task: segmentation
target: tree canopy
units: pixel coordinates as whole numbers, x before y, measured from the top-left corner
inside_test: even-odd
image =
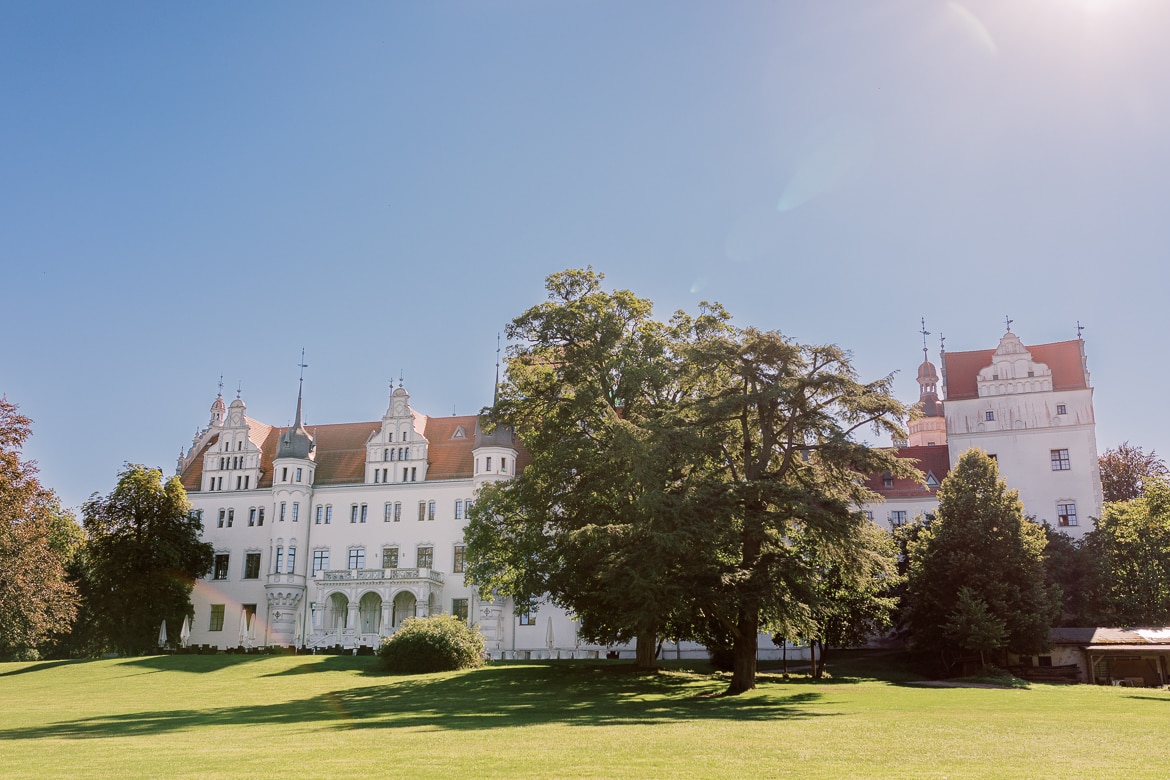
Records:
[[[71,515],[62,509],[55,494],[40,484],[35,463],[21,458],[22,447],[31,434],[31,420],[19,413],[18,406],[0,397],[0,657],[32,657],[51,636],[68,630],[76,613],[76,590],[66,577],[66,564],[78,541],[79,530]]]
[[[1144,496],[1130,500],[1107,503],[1094,531],[1085,537],[1084,548],[1099,567],[1091,598],[1099,622],[1117,625],[1170,625],[1170,483],[1160,479],[1150,479],[1144,483]]]
[[[213,546],[200,540],[201,522],[193,513],[181,483],[174,476],[164,483],[162,470],[129,463],[119,474],[116,486],[107,496],[93,495],[83,506],[84,524],[89,537],[84,574],[87,603],[107,644],[125,653],[142,653],[156,647],[160,624],[165,620],[173,629],[192,614],[189,598],[195,579],[211,569]]]
[[[1163,479],[1170,478],[1170,471],[1163,460],[1152,450],[1148,453],[1126,441],[1116,448],[1106,450],[1099,458],[1099,462],[1104,502],[1127,501],[1139,498],[1143,495],[1146,484],[1152,479]]]
[[[946,660],[962,649],[988,651],[990,639],[1000,634],[994,627],[1002,624],[1003,632],[1000,647],[1023,654],[1037,654],[1047,648],[1049,629],[1059,613],[1059,594],[1047,584],[1043,553],[1047,539],[1042,527],[1026,519],[1016,490],[1009,490],[999,475],[995,461],[981,450],[971,449],[961,455],[956,466],[939,487],[937,516],[909,545],[908,619],[911,642],[921,649],[941,652]]]
[[[917,475],[907,462],[857,440],[860,430],[899,435],[907,409],[892,396],[890,377],[864,383],[857,378],[847,353],[835,346],[802,346],[775,332],[736,328],[719,306],[704,304],[696,317],[678,313],[666,324],[652,319],[651,304],[627,291],[603,291],[602,276],[589,269],[556,273],[548,278],[549,301],[525,312],[512,323],[507,378],[489,415],[493,424],[514,426],[533,461],[516,480],[483,488],[468,527],[469,577],[486,594],[494,592],[521,600],[545,594],[581,617],[582,635],[605,641],[637,635],[641,662],[649,639],[666,634],[685,639],[716,626],[732,635],[734,664],[731,693],[754,687],[758,632],[789,628],[809,617],[819,573],[833,566],[849,582],[876,572],[862,557],[867,522],[856,507],[874,497],[862,487],[862,476],[875,472]]]

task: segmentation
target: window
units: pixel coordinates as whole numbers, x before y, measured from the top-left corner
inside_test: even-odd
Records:
[[[426,502],[421,500],[418,504],[418,521],[424,521],[426,513]]]
[[[452,600],[452,606],[451,615],[465,622],[468,620],[469,613],[468,606],[468,598],[456,598]]]
[[[298,467],[295,473],[295,481],[299,484],[302,480],[302,468]]]
[[[351,523],[356,523],[358,515],[358,505],[354,504],[355,505],[351,505]]]
[[[288,468],[283,466],[282,470],[282,474],[281,481],[286,483],[288,480]]]
[[[401,518],[401,513],[402,507],[401,502],[395,502],[394,507],[394,516],[393,518],[394,522],[399,522]]]
[[[285,520],[286,512],[286,502],[281,502],[280,506],[279,515],[279,521],[283,522]]]
[[[299,502],[293,502],[292,507],[292,512],[291,516],[292,522],[298,522],[299,514]]]
[[[360,523],[366,523],[367,520],[368,508],[366,504],[362,504],[360,507]]]
[[[888,472],[883,474],[883,488],[891,488],[894,486],[894,482],[892,474]]]
[[[1063,415],[1067,414],[1067,409],[1065,404],[1057,404],[1056,411],[1057,415]]]
[[[222,490],[222,487],[223,477],[221,476],[217,478],[216,485],[216,490]]]
[[[217,527],[224,527],[226,515],[226,510],[221,508],[219,511],[218,518]]]
[[[226,526],[230,528],[233,526],[234,518],[234,508],[230,508],[232,509],[228,509]]]
[[[214,580],[228,580],[229,554],[217,554],[214,556],[213,577]]]
[[[384,504],[384,522],[391,522],[393,518],[393,505],[390,501]]]
[[[245,554],[245,562],[243,579],[258,579],[260,575],[260,562],[261,554],[257,552],[251,552]]]
[[[1078,524],[1075,503],[1057,503],[1058,526],[1077,526]]]
[[[462,519],[462,500],[456,500],[455,502],[454,519],[458,520]]]
[[[257,610],[257,604],[242,604],[242,610],[245,616],[245,626],[251,631]]]
[[[315,550],[313,553],[313,568],[314,574],[328,569],[329,565],[329,550]]]
[[[465,570],[465,545],[456,545],[454,548],[454,552],[452,572],[457,573],[463,573]]]
[[[348,568],[352,570],[355,569],[364,569],[365,557],[364,549],[350,549],[348,553]]]
[[[325,512],[325,524],[331,524],[332,514],[332,505],[326,505]]]
[[[316,513],[315,524],[321,524],[323,520],[323,516],[324,508],[322,505],[317,505]]]
[[[399,562],[399,551],[397,547],[388,547],[383,549],[383,568],[398,568]]]
[[[255,524],[257,513],[257,511],[254,507],[249,509],[249,517],[248,524],[250,527],[255,526]]]
[[[420,568],[432,568],[433,564],[433,547],[419,547],[417,551],[417,566]]]
[[[507,461],[506,457],[500,457],[500,469],[501,473],[507,473]]]
[[[383,458],[384,462],[388,462],[390,459],[390,450],[388,449],[384,449]]]
[[[427,518],[430,521],[434,521],[436,514],[436,502],[432,500],[428,503]]]
[[[470,519],[473,504],[471,499],[467,499],[464,503],[464,511],[466,519]]]
[[[296,547],[289,547],[288,550],[287,564],[286,573],[291,574],[295,573],[295,569]]]
[[[523,626],[536,625],[536,607],[531,601],[530,603],[517,605],[517,614],[519,618],[519,624]]]
[[[903,510],[894,510],[890,512],[890,523],[895,526],[900,526],[905,524],[907,520],[907,511]]]
[[[867,510],[863,512],[863,513],[866,519],[870,521],[873,521],[873,512]]]
[[[264,522],[265,508],[261,506],[258,511],[258,515],[257,524],[259,526],[263,526]]]
[[[412,466],[410,470],[411,474],[410,481],[417,481],[417,468]]]
[[[237,479],[236,486],[236,490],[240,490],[242,487],[242,476],[237,475]]]
[[[283,565],[283,547],[277,546],[275,554],[275,567],[274,569],[275,573],[280,573]]]
[[[492,467],[492,457],[488,455],[485,459],[485,471],[491,472]]]
[[[375,483],[379,483],[380,473],[378,469],[374,469],[373,472],[375,479]]]
[[[1069,451],[1065,449],[1050,450],[1051,463],[1051,467],[1053,471],[1064,470],[1070,470],[1071,466],[1070,464]]]
[[[212,604],[210,607],[210,616],[209,631],[222,631],[224,622],[225,604]]]
[[[985,421],[995,421],[995,415],[994,411],[985,411]]]
[[[245,474],[244,479],[244,488],[245,490],[249,489],[250,485],[250,476]]]
[[[383,483],[388,482],[388,469],[384,467],[381,471],[381,478]]]

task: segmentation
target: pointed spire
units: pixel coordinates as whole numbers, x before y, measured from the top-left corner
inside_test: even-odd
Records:
[[[495,381],[493,395],[493,407],[498,403],[499,379],[500,359],[501,347],[500,333],[497,331],[497,340]]]
[[[309,366],[304,363],[305,350],[302,346],[301,360],[298,366],[300,369],[297,406],[293,427],[298,429],[302,427],[302,405],[303,383],[303,369]]]

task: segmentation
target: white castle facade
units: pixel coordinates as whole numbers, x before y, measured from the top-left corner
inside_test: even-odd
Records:
[[[293,426],[278,428],[250,419],[243,400],[214,399],[209,422],[178,461],[178,474],[215,550],[214,570],[195,584],[191,643],[222,648],[288,646],[309,649],[375,647],[409,616],[455,614],[479,627],[494,657],[593,657],[611,650],[630,655],[630,647],[608,648],[581,642],[572,616],[551,604],[519,605],[503,600],[482,601],[464,581],[465,553],[463,530],[478,488],[486,482],[509,479],[526,465],[527,454],[509,431],[483,432],[474,416],[429,417],[414,410],[400,382],[381,420],[305,427],[300,392]],[[885,500],[862,508],[875,522],[897,525],[937,510],[936,488],[964,450],[978,446],[995,456],[1008,485],[1019,490],[1027,513],[1075,535],[1083,534],[1102,510],[1092,397],[1082,340],[1026,347],[1009,329],[995,350],[942,354],[945,406],[938,393],[939,371],[926,359],[917,372],[924,415],[910,424],[909,440],[898,447],[926,475],[926,484],[874,474],[868,485]],[[703,657],[706,650],[692,643],[665,646],[665,657]],[[768,636],[760,635],[760,658],[778,657]]]
[[[937,486],[966,450],[976,446],[995,458],[1006,485],[1019,491],[1025,513],[1077,538],[1090,530],[1102,511],[1102,491],[1098,464],[1092,387],[1082,338],[1027,347],[1009,327],[995,349],[941,353],[943,400],[939,395],[939,371],[925,358],[918,371],[922,417],[910,423],[908,441],[898,444],[899,455],[913,460],[926,477],[926,485],[875,474],[868,484],[886,500],[864,508],[873,520],[897,525],[937,510]]]

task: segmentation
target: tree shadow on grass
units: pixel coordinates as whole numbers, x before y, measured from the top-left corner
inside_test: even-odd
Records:
[[[4,672],[0,672],[0,677],[11,676],[46,670],[66,665],[76,664],[86,662],[82,659],[64,659],[60,660],[39,662],[32,663],[26,666]]]
[[[724,698],[704,696],[720,689],[708,679],[689,673],[632,675],[616,667],[576,665],[493,666],[461,674],[437,677],[386,677],[386,683],[273,704],[192,709],[173,709],[88,717],[41,726],[0,731],[0,739],[95,738],[157,735],[190,728],[253,725],[311,725],[334,729],[409,728],[472,730],[547,724],[594,726],[662,724],[679,721],[756,721],[812,718],[827,715],[808,710],[822,695],[816,692]]]

